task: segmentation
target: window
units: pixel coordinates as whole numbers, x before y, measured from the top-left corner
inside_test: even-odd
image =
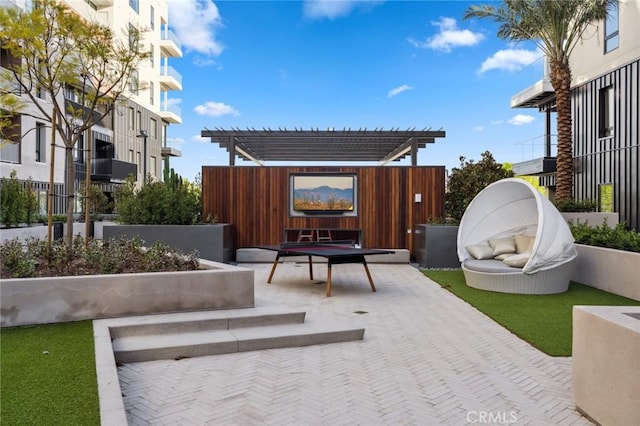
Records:
[[[152,4],[150,7],[150,29],[153,30],[155,29],[155,14],[154,7]]]
[[[141,159],[141,154],[138,150],[136,153],[136,162],[138,173],[138,174],[143,173],[141,165],[142,164]]]
[[[4,162],[15,163],[20,163],[20,143],[17,143],[9,141],[4,141],[0,146],[0,161]]]
[[[21,139],[21,123],[20,116],[16,115],[11,115],[10,117],[6,116],[7,126],[0,135],[0,161],[12,163],[21,163],[21,145],[19,142]]]
[[[133,70],[130,75],[129,77],[128,84],[128,90],[132,93],[136,95],[138,94],[139,90],[139,77],[138,72],[137,70]]]
[[[76,163],[84,163],[84,136],[85,135],[81,134],[75,146],[74,155],[74,159]]]
[[[129,0],[129,6],[137,13],[139,13],[139,0]]]
[[[611,213],[614,212],[614,206],[613,183],[608,183],[606,184],[600,184],[598,190],[598,206],[599,212]]]
[[[151,68],[154,68],[155,65],[154,64],[155,60],[154,55],[154,45],[152,44],[150,44],[150,48],[149,53],[150,54],[149,59]]]
[[[134,152],[133,150],[129,150],[128,153],[128,162],[133,164],[134,162]]]
[[[142,115],[141,111],[137,111],[137,117],[136,124],[136,128],[141,130],[142,128]]]
[[[153,82],[149,82],[149,91],[150,97],[149,102],[150,100],[150,105],[154,105],[154,84]]]
[[[608,86],[599,90],[599,137],[602,138],[613,136],[614,124],[615,100],[613,86]]]
[[[133,107],[129,107],[128,121],[129,129],[131,130],[135,130],[135,111]]]
[[[36,87],[36,91],[35,94],[37,98],[45,100],[44,99],[46,98],[45,93],[45,92],[40,85],[39,83]],[[39,60],[38,59],[37,64],[37,65],[39,72],[42,76],[46,74],[44,67],[44,63]]]
[[[152,177],[156,178],[156,174],[157,160],[155,156],[151,156],[150,159],[150,168],[149,173]]]
[[[35,153],[35,161],[43,163],[46,161],[46,133],[45,135],[46,128],[43,123],[36,123],[36,127],[35,132],[36,132]]]
[[[151,118],[150,121],[150,136],[155,139],[157,139],[158,134],[157,131],[157,122],[155,119]]]
[[[607,17],[605,21],[604,30],[604,45],[605,53],[608,53],[615,49],[619,46],[619,11],[618,2],[616,2],[609,11]]]
[[[129,49],[131,50],[135,50],[137,51],[139,46],[138,45],[139,37],[137,31],[137,30],[130,22],[128,30],[129,45]]]

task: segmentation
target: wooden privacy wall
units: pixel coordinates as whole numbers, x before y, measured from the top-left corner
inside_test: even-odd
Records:
[[[232,223],[235,228],[237,248],[280,243],[283,239],[284,229],[291,228],[312,229],[316,228],[361,229],[363,246],[370,248],[401,248],[412,249],[412,232],[416,224],[425,223],[428,217],[442,217],[444,210],[445,171],[444,166],[308,167],[204,166],[202,170],[203,215],[216,214],[220,223]],[[316,216],[294,217],[290,216],[290,174],[306,172],[357,173],[357,216]],[[421,202],[415,203],[415,194],[421,194]]]

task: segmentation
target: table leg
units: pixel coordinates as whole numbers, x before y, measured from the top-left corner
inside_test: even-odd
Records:
[[[309,267],[310,279],[311,280],[313,280],[313,271],[312,256],[308,256]]]
[[[331,263],[328,263],[327,279],[326,286],[326,297],[331,297],[331,276],[332,268]]]
[[[363,265],[364,267],[368,277],[370,285],[371,285],[372,292],[376,292],[376,289],[366,262],[365,260],[363,263]]]
[[[272,279],[279,261],[280,256],[278,255],[277,255],[272,267],[267,283],[271,283]]]

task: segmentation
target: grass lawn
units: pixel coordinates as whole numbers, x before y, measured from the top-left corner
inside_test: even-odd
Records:
[[[92,321],[78,322],[2,329],[0,336],[0,418],[3,425],[99,425],[100,421],[95,362]]]
[[[553,295],[524,295],[493,292],[471,288],[466,285],[462,271],[440,270],[423,270],[425,275],[460,298],[466,301],[513,333],[540,350],[552,356],[572,356],[572,309],[574,305],[640,306],[640,302],[580,284],[572,282],[567,292]]]

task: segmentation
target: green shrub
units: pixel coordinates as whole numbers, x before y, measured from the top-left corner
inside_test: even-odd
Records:
[[[115,193],[115,208],[118,215],[118,222],[126,224],[173,224],[186,225],[199,223],[201,214],[201,200],[199,188],[184,180],[172,170],[166,174],[163,182],[148,181],[137,191],[133,178],[129,178]]]
[[[626,229],[624,223],[618,223],[613,229],[605,223],[599,226],[591,227],[584,223],[578,224],[570,224],[570,228],[574,237],[576,243],[588,245],[615,249],[636,252],[640,252],[640,232]]]
[[[482,159],[476,163],[472,160],[468,160],[463,156],[459,157],[460,163],[460,168],[453,168],[447,184],[447,191],[445,197],[445,209],[447,214],[456,224],[460,221],[468,205],[479,192],[490,184],[496,181],[513,176],[513,172],[507,169],[495,161],[492,155],[488,150],[482,153]],[[431,218],[432,222],[438,218]]]
[[[26,218],[25,209],[25,200],[21,183],[17,180],[17,172],[12,169],[9,179],[4,178],[1,180],[0,197],[0,221],[7,227],[15,226],[22,222],[24,222]]]
[[[597,202],[590,200],[583,200],[579,201],[573,200],[563,200],[559,201],[555,201],[554,203],[557,209],[561,212],[596,212]]]
[[[23,245],[18,238],[0,244],[0,272],[2,278],[17,278],[47,276],[64,276],[145,272],[156,272],[190,270],[199,269],[198,252],[194,251],[187,255],[162,243],[157,243],[149,248],[143,248],[143,242],[138,238],[129,239],[121,238],[104,241],[91,239],[85,244],[83,237],[77,236],[73,241],[71,248],[67,247],[63,240],[58,240],[48,244],[46,240],[30,238]]]

